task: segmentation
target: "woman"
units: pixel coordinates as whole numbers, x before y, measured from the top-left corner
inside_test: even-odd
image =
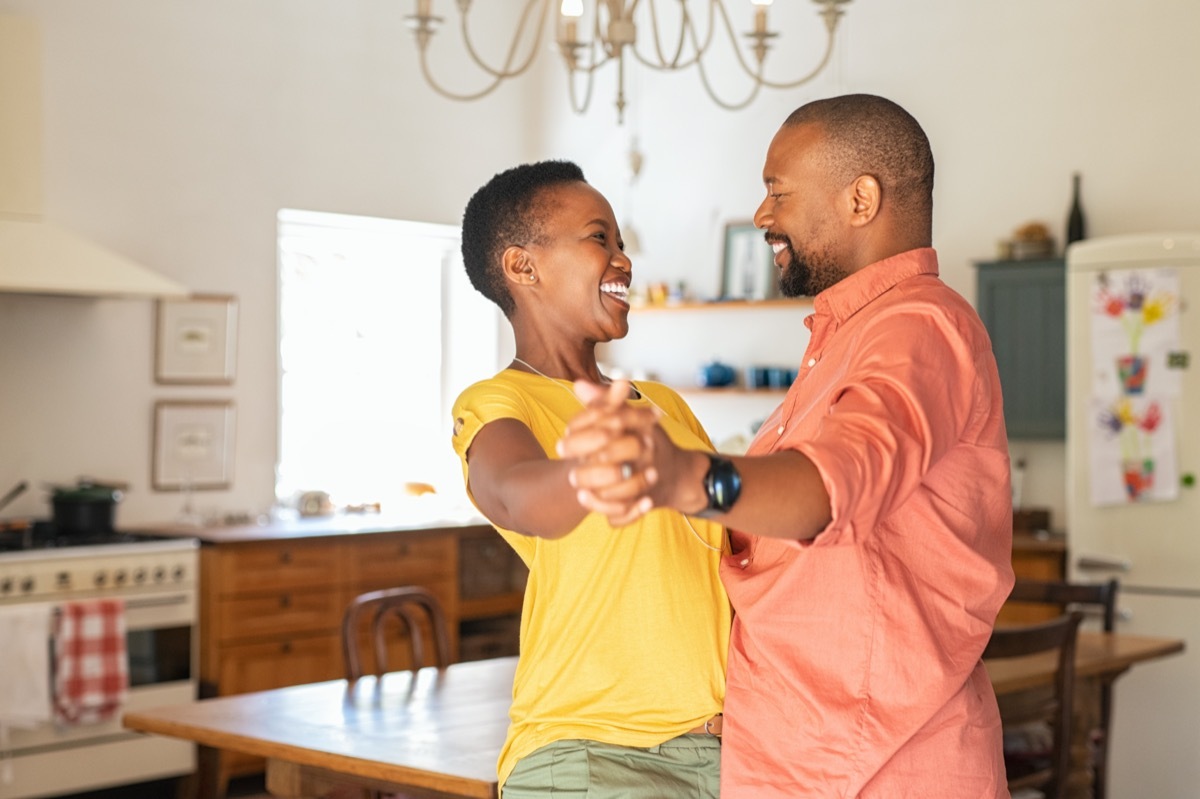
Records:
[[[552,454],[569,420],[583,409],[571,388],[574,379],[610,384],[596,365],[595,345],[627,334],[631,269],[611,206],[573,163],[552,161],[519,166],[498,174],[472,197],[464,213],[462,250],[472,284],[502,309],[513,328],[517,353],[508,369],[465,390],[454,405],[454,439],[470,497],[530,568],[521,622],[521,656],[516,675],[509,733],[498,765],[504,799],[539,796],[716,797],[719,775],[719,734],[730,611],[717,571],[725,534],[720,526],[671,511],[655,511],[621,529],[580,506],[567,477],[570,465]],[[669,434],[681,446],[712,447],[687,404],[666,386],[640,382],[635,386],[618,382],[611,392],[629,391],[628,402],[657,409]]]

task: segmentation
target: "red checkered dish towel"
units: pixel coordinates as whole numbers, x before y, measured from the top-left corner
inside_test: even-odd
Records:
[[[113,717],[123,704],[128,693],[129,682],[124,601],[117,597],[64,603],[59,606],[55,631],[54,700],[56,720],[61,724],[73,725],[95,723]]]

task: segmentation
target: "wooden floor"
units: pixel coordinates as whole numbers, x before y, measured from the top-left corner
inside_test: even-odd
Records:
[[[103,790],[60,796],[55,799],[176,799],[176,780],[160,780],[158,781],[116,787]],[[232,780],[226,795],[227,799],[271,799],[265,788],[262,775],[255,777],[248,777]]]

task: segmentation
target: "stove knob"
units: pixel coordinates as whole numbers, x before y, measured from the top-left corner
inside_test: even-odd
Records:
[[[122,586],[126,583],[127,576],[126,572],[123,570],[117,570],[114,575],[114,584],[117,586]]]
[[[26,593],[30,593],[34,590],[35,584],[35,580],[31,577],[27,577],[21,581],[20,587],[22,592]]]
[[[166,575],[166,571],[164,567],[160,566],[155,568],[154,573],[154,582],[161,582],[165,579]]]
[[[138,568],[134,573],[133,578],[135,583],[140,585],[146,581],[147,574],[145,568]]]
[[[0,593],[6,594],[11,592],[13,588],[13,579],[9,577],[4,577],[0,582]]]
[[[70,572],[63,571],[56,574],[56,587],[61,588],[70,588]]]
[[[107,582],[108,576],[106,572],[102,571],[97,571],[94,577],[94,584],[98,587],[103,587]]]
[[[183,566],[176,566],[172,572],[172,578],[177,582],[182,581],[185,575],[185,571]]]

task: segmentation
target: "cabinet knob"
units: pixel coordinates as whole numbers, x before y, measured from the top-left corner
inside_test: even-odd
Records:
[[[292,650],[292,643],[289,641],[284,641],[280,646],[280,651],[285,654],[290,654]]]
[[[409,553],[409,544],[405,543],[401,543],[398,548],[398,554],[401,556],[407,556]]]
[[[280,553],[280,562],[286,564],[290,564],[292,560],[292,556],[289,550],[285,550]]]
[[[288,608],[291,606],[291,602],[290,595],[285,594],[280,597],[280,606],[283,608]]]

